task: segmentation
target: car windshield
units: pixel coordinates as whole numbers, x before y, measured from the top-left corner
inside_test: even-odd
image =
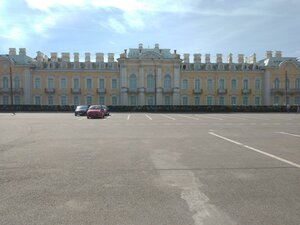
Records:
[[[85,106],[77,106],[77,109],[87,109],[89,107]]]
[[[101,106],[99,105],[92,105],[94,106],[90,106],[89,109],[101,109]]]

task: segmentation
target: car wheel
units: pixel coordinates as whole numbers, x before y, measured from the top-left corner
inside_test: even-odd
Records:
[[[77,113],[75,113],[75,116],[77,116]]]

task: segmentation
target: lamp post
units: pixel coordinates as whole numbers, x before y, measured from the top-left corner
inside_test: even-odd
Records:
[[[12,62],[13,62],[9,55],[7,55],[7,57],[9,61],[9,69],[10,85],[10,97],[11,101],[9,102],[11,102],[11,106],[13,106],[14,102],[13,101],[13,85],[12,70]]]
[[[289,66],[290,65],[286,64],[285,69],[285,104],[287,112],[289,111],[288,98],[288,74]]]

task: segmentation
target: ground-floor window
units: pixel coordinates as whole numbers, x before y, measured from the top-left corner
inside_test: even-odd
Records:
[[[19,105],[20,103],[20,97],[21,96],[17,95],[15,96],[14,97],[14,104]]]
[[[194,99],[194,105],[200,105],[200,97],[199,96],[195,96]]]
[[[231,105],[237,105],[237,97],[236,96],[232,96],[231,99]]]
[[[260,99],[260,98],[261,97],[257,96],[256,95],[254,104],[256,105],[260,105],[261,104]]]
[[[60,101],[61,105],[67,105],[67,96],[61,96],[61,103]]]
[[[54,103],[54,97],[51,95],[49,95],[48,98],[48,105],[53,105]]]
[[[188,97],[187,96],[183,96],[182,99],[182,105],[188,105]]]
[[[88,105],[92,105],[92,96],[86,96],[86,104]]]
[[[219,99],[219,105],[224,105],[225,104],[225,100],[224,96],[220,96]]]
[[[280,101],[280,97],[278,96],[274,96],[274,102],[273,100],[274,105],[279,105]]]
[[[73,99],[73,104],[75,105],[79,105],[79,96],[74,96]]]
[[[248,96],[243,96],[242,100],[242,104],[245,106],[249,105],[248,104]]]
[[[164,101],[165,99],[165,105],[171,105],[171,96],[165,96]]]
[[[41,97],[39,96],[35,96],[34,98],[34,102],[36,105],[40,105],[41,103]]]
[[[137,97],[135,96],[130,96],[130,105],[133,106],[137,105]]]
[[[147,96],[147,105],[154,105],[154,103],[153,96]]]
[[[111,98],[112,102],[112,105],[117,105],[118,101],[117,103],[117,96],[112,96],[112,100]]]
[[[295,99],[295,104],[300,105],[300,96],[296,96]]]
[[[105,103],[105,97],[103,96],[99,96],[99,103],[100,105],[104,105]]]
[[[213,97],[211,96],[207,96],[206,101],[208,106],[209,105],[213,105]]]

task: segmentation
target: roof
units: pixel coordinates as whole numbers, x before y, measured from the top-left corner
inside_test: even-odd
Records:
[[[8,59],[9,61],[9,58],[12,60],[15,65],[30,65],[35,62],[36,62],[36,60],[26,55],[0,55],[0,56]]]

